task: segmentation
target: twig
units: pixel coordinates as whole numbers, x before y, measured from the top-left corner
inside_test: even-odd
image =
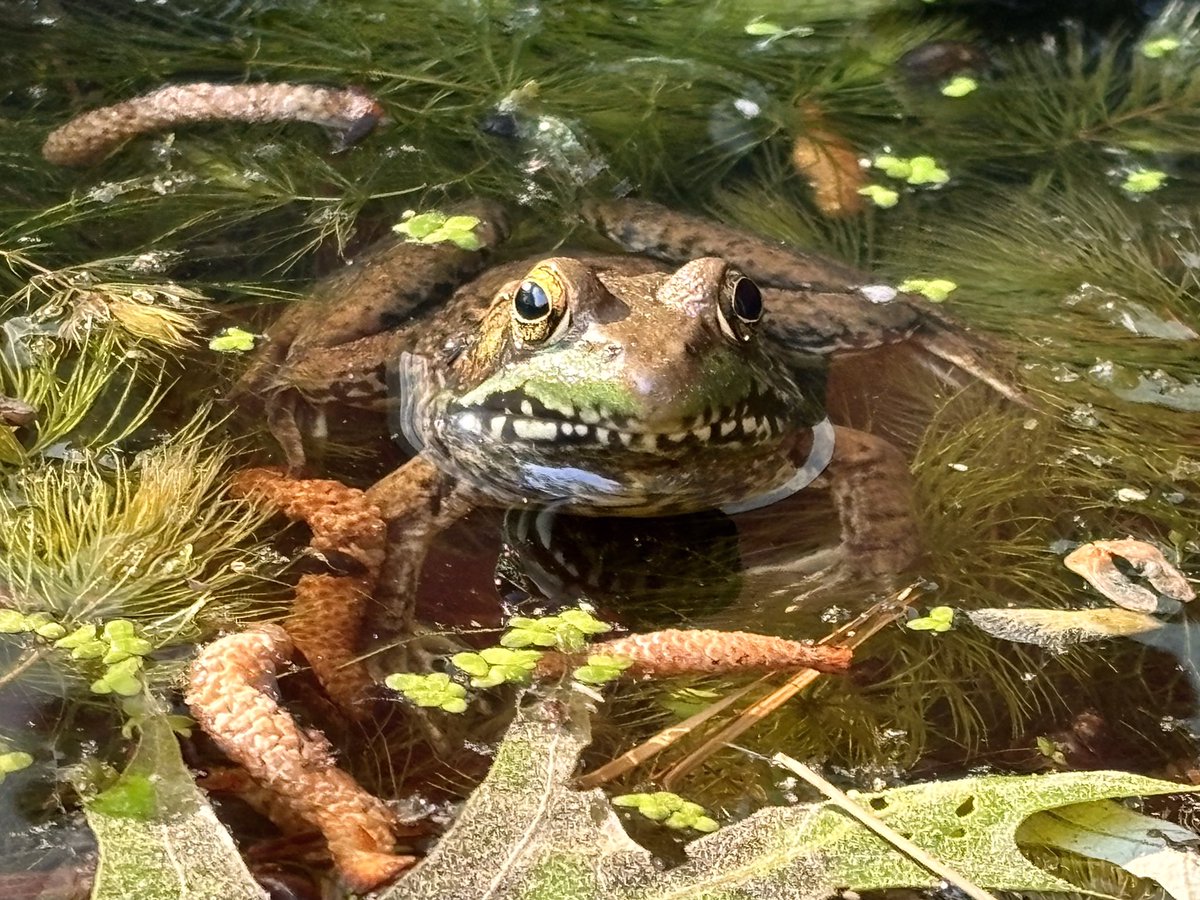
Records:
[[[796,673],[782,686],[741,712],[735,720],[707,740],[668,771],[660,781],[666,790],[712,755],[722,746],[731,742],[788,701],[818,678],[821,674],[809,668]],[[818,643],[827,643],[839,637],[847,637],[843,644],[854,649],[896,619],[908,604],[919,584],[913,584],[898,592],[895,596],[875,605]]]
[[[998,900],[995,896],[972,882],[897,832],[816,772],[798,761],[782,753],[778,753],[771,757],[771,762],[794,773],[827,797],[832,803],[917,863],[948,883],[953,885],[975,900]]]

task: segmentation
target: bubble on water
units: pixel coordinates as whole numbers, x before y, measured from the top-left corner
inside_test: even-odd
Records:
[[[894,300],[898,293],[897,289],[889,285],[883,284],[874,284],[870,285],[865,285],[858,288],[859,293],[871,302],[877,304],[883,304]]]
[[[1129,487],[1124,487],[1116,490],[1116,498],[1123,503],[1140,502],[1146,500],[1149,496],[1148,492],[1140,489]]]
[[[1070,383],[1080,379],[1080,374],[1065,364],[1060,364],[1051,368],[1051,376],[1053,380],[1059,383]]]
[[[1067,420],[1071,425],[1081,428],[1094,428],[1098,427],[1100,423],[1095,411],[1095,407],[1091,404],[1079,404],[1071,409],[1067,415]]]

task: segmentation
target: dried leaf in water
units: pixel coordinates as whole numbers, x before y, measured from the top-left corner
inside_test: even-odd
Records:
[[[813,191],[814,200],[820,211],[829,216],[848,216],[860,212],[863,206],[864,196],[860,191],[867,183],[867,174],[859,164],[858,153],[846,138],[826,126],[820,113],[812,104],[807,104],[803,110],[806,120],[806,130],[794,140],[792,152],[792,163],[797,172],[807,180]]]
[[[232,838],[218,820],[182,760],[175,735],[165,715],[156,713],[141,720],[141,738],[137,751],[119,781],[84,805],[88,823],[96,834],[100,852],[92,900],[125,900],[132,897],[160,900],[185,896],[199,900],[261,900],[267,896],[246,868]]]
[[[1056,651],[1074,644],[1142,634],[1163,627],[1163,621],[1145,613],[1121,609],[1060,610],[987,608],[966,612],[974,625],[994,637],[1020,643],[1030,643]]]
[[[1120,540],[1095,541],[1082,545],[1067,556],[1063,561],[1069,569],[1082,577],[1112,602],[1127,609],[1151,613],[1158,609],[1159,599],[1152,590],[1135,584],[1116,567],[1113,561],[1114,555],[1123,558],[1136,568],[1161,595],[1173,600],[1187,603],[1196,597],[1194,590],[1180,571],[1164,557],[1159,549],[1148,543],[1131,538]]]
[[[1200,896],[1200,856],[1186,848],[1200,840],[1200,836],[1182,826],[1138,813],[1112,801],[1098,801],[1071,805],[1034,815],[1023,824],[1017,835],[1021,843],[1040,844],[1107,861],[1119,866],[1133,875],[1155,881],[1171,896],[1179,900]]]

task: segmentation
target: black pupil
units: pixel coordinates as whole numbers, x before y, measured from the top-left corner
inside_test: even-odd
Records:
[[[551,307],[551,303],[544,289],[535,283],[528,281],[521,284],[514,298],[515,311],[520,318],[527,321],[536,321],[548,315]]]
[[[733,296],[733,310],[740,320],[751,322],[755,322],[761,317],[763,309],[762,295],[756,284],[748,278],[742,277],[735,285]]]

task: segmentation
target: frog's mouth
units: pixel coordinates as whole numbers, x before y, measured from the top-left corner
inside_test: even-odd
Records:
[[[773,440],[793,427],[794,414],[789,415],[783,401],[768,386],[752,383],[746,394],[738,401],[724,408],[712,408],[685,421],[675,422],[666,427],[650,427],[627,416],[587,407],[554,408],[535,397],[520,391],[507,391],[489,395],[479,404],[449,403],[442,414],[454,421],[456,427],[481,438],[515,443],[569,445],[588,447],[606,447],[640,453],[664,454],[676,450],[710,445],[743,446]]]
[[[451,427],[463,435],[512,445],[569,446],[576,448],[608,448],[660,455],[703,446],[745,447],[771,441],[795,428],[797,413],[771,386],[752,380],[742,398],[722,407],[712,407],[691,418],[655,428],[628,416],[594,408],[552,406],[520,389],[491,393],[478,402],[463,403],[446,395],[443,378],[420,357],[403,353],[396,386],[400,396],[395,423],[414,449],[423,449],[438,432]]]
[[[775,390],[756,385],[726,409],[715,409],[668,430],[651,429],[591,410],[553,408],[519,391],[489,394],[479,403],[463,404],[426,359],[405,352],[392,380],[398,401],[392,405],[394,430],[442,471],[465,481],[507,505],[521,505],[532,501],[587,514],[658,515],[712,508],[740,511],[773,502],[809,484],[827,466],[832,450],[832,428],[824,418],[808,426]],[[807,459],[796,463],[791,452],[798,435],[808,442]]]

